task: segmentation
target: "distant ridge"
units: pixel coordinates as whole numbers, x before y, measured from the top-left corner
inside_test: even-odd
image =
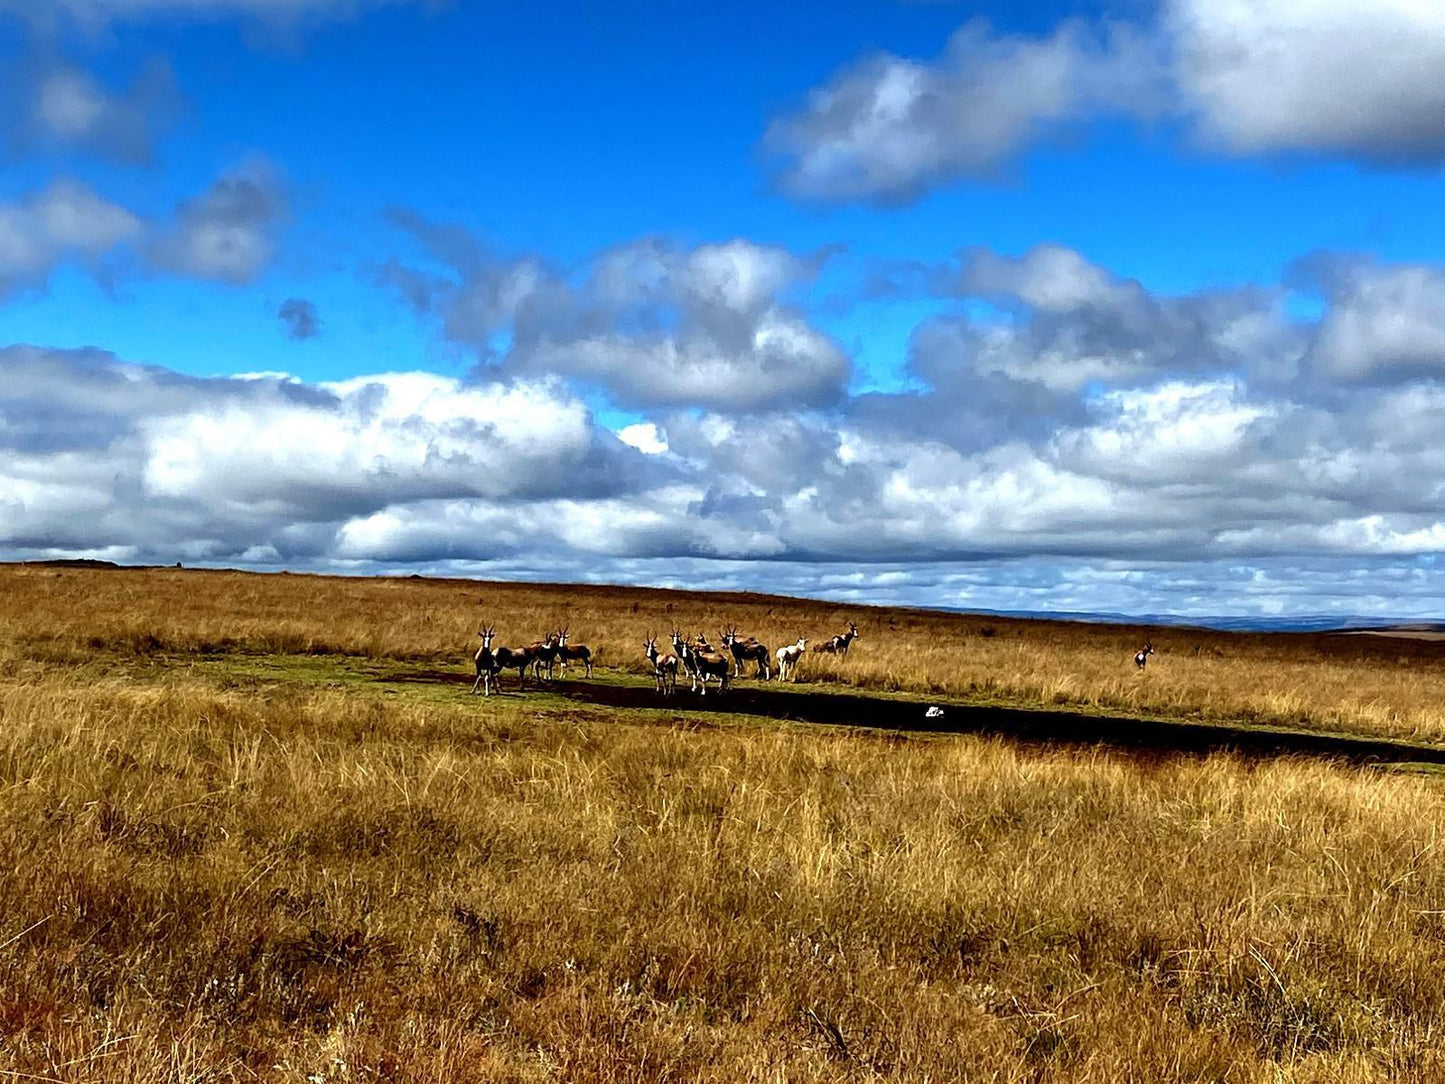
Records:
[[[992,610],[960,608],[956,611],[1009,618],[1207,629],[1230,632],[1325,632],[1382,631],[1445,632],[1445,622],[1403,621],[1397,619],[1331,615],[1253,616],[1226,616],[1159,614],[1154,613],[1132,614],[1111,612]]]
[[[1377,632],[1445,634],[1445,620],[1437,621],[1330,615],[1258,616],[1233,616],[1042,610],[1004,610],[969,607],[922,606],[908,603],[862,602],[814,596],[784,596],[762,591],[732,589],[712,591],[703,589],[700,593],[746,597],[774,597],[852,605],[963,614],[1023,620],[1044,620],[1082,623],[1205,629],[1227,632],[1298,632],[1302,633]],[[132,565],[91,558],[73,558],[5,562],[32,567],[134,571],[181,568],[181,565]],[[399,573],[377,574],[376,578],[441,579],[472,583],[491,582],[464,577],[438,577]],[[628,584],[610,586],[641,590],[669,591],[674,589]],[[216,568],[203,571],[256,572],[260,570]],[[341,575],[307,570],[306,575]],[[291,570],[277,569],[259,574],[280,574]],[[520,584],[528,581],[502,581]],[[590,588],[607,585],[587,584]]]

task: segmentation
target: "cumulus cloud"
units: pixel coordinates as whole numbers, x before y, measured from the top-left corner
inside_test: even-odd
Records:
[[[575,271],[555,267],[532,255],[509,259],[487,252],[464,232],[399,215],[394,218],[422,240],[431,258],[448,269],[439,275],[392,262],[380,274],[421,311],[436,316],[446,337],[474,348],[488,365],[500,365],[503,371],[558,374],[603,388],[620,405],[641,408],[703,407],[718,410],[822,407],[839,401],[851,372],[851,361],[837,342],[810,324],[789,296],[805,288],[826,254],[809,257],[740,239],[686,249],[655,239],[607,249]]]
[[[1315,260],[1308,263],[1329,305],[1306,361],[1325,380],[1351,384],[1413,376],[1445,376],[1445,269],[1427,265],[1380,265],[1359,261]]]
[[[174,224],[155,238],[149,255],[156,266],[181,274],[239,285],[252,281],[264,271],[274,255],[277,231],[286,214],[286,202],[277,179],[263,166],[251,166],[221,177],[205,192],[178,205]]]
[[[201,195],[181,202],[171,222],[147,219],[67,177],[54,180],[43,189],[11,202],[0,202],[0,298],[19,289],[43,288],[52,272],[62,263],[75,262],[95,273],[114,274],[133,254],[150,267],[182,275],[241,285],[257,279],[273,259],[287,207],[279,185],[264,169],[252,168],[223,176]]]
[[[271,374],[207,381],[103,355],[15,347],[0,354],[0,549],[13,556],[94,554],[355,570],[406,569],[752,586],[947,604],[1138,610],[1145,586],[1190,612],[1219,612],[1210,584],[1238,582],[1244,569],[1419,570],[1429,581],[1445,530],[1445,391],[1422,315],[1432,307],[1428,268],[1315,258],[1297,272],[1296,284],[1318,292],[1323,310],[1311,320],[1288,316],[1283,287],[1173,296],[1156,294],[1064,248],[1041,248],[1015,257],[973,250],[924,276],[936,293],[968,307],[924,322],[911,344],[916,390],[842,398],[815,409],[662,406],[612,433],[599,425],[562,377],[517,364],[504,348],[494,380],[392,372],[314,385]],[[805,273],[785,254],[646,246],[616,249],[572,277],[539,264],[538,284],[493,327],[517,338],[544,298],[571,337],[676,335],[676,313],[694,304],[697,325],[719,341],[750,332]],[[1342,580],[1332,597],[1363,612],[1383,605],[1380,586]],[[456,272],[436,296],[444,301],[467,280]],[[1284,592],[1242,593],[1244,609]],[[1078,584],[1051,575],[1070,567]]]
[[[1051,136],[1112,115],[1147,123],[1161,117],[1183,124],[1200,144],[1227,154],[1321,153],[1377,165],[1440,165],[1445,153],[1445,6],[1408,0],[1163,0],[1152,23],[1063,24],[1046,37],[994,36],[982,22],[969,22],[953,35],[940,59],[925,61],[886,54],[859,61],[809,93],[801,107],[773,121],[763,143],[779,163],[778,182],[799,199],[909,203],[928,190],[963,179],[998,179],[1022,154]]]
[[[1176,54],[1175,73],[1186,109],[1194,112],[1203,137],[1231,152],[1319,151],[1377,163],[1441,163],[1445,152],[1445,6],[1413,0],[1171,0],[1163,24]]]
[[[11,347],[0,352],[6,380],[0,390],[0,528],[6,548],[57,550],[133,547],[136,551],[229,559],[268,545],[279,555],[327,553],[343,525],[396,506],[469,499],[500,505],[559,499],[600,500],[637,488],[644,478],[666,480],[644,456],[594,425],[585,406],[546,381],[463,385],[454,379],[415,373],[392,373],[314,385],[274,376],[201,380],[161,369],[122,363],[108,354]]]
[[[291,338],[298,340],[313,338],[320,333],[320,319],[315,305],[307,299],[291,298],[283,302],[278,310],[277,315]]]
[[[1138,112],[1160,99],[1161,68],[1146,37],[1118,24],[1097,32],[1076,21],[1065,22],[1049,38],[994,37],[983,22],[973,21],[956,31],[938,62],[926,63],[885,54],[864,61],[810,94],[803,110],[774,122],[767,135],[767,149],[787,160],[779,178],[784,190],[804,198],[905,202],[940,182],[961,177],[995,178],[1023,149],[1066,124],[1104,112]]]

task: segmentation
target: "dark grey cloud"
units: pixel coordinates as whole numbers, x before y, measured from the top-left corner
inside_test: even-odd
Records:
[[[763,143],[778,163],[777,183],[794,197],[829,202],[906,203],[934,188],[964,179],[996,180],[1039,141],[1111,115],[1147,123],[1161,116],[1179,124],[1203,146],[1227,154],[1318,153],[1375,165],[1440,166],[1445,153],[1445,7],[1411,0],[1259,0],[1247,4],[1213,0],[1164,0],[1148,24],[1065,22],[1046,38],[997,37],[977,20],[960,27],[936,61],[885,55],[862,59],[810,93],[799,108],[774,120]]]
[[[254,281],[267,267],[275,254],[276,236],[287,215],[286,198],[279,182],[267,166],[254,164],[219,178],[208,190],[178,205],[174,223],[155,237],[150,248],[150,258],[156,266],[180,274],[239,285]]]
[[[289,337],[296,340],[304,340],[312,338],[320,333],[321,323],[315,304],[309,300],[298,298],[289,298],[280,305],[277,314]]]

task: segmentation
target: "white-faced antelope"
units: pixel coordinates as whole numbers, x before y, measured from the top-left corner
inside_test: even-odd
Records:
[[[1154,653],[1154,649],[1152,645],[1152,639],[1150,639],[1143,648],[1134,655],[1134,662],[1137,668],[1141,669],[1145,668],[1148,657]]]
[[[828,653],[846,657],[851,642],[859,637],[857,625],[850,621],[848,632],[833,637],[816,645],[813,650],[817,653]]]
[[[554,631],[542,640],[533,642],[529,647],[534,653],[534,662],[533,667],[535,676],[540,680],[545,666],[547,680],[551,681],[553,677],[553,667],[561,648],[561,631]]]
[[[644,645],[645,654],[653,668],[656,690],[663,695],[669,695],[675,692],[677,673],[679,662],[678,657],[670,652],[662,652],[657,648],[656,636],[649,636]]]
[[[796,681],[796,669],[799,661],[806,650],[807,642],[805,638],[800,637],[795,644],[782,647],[777,650],[776,655],[778,666],[778,677],[780,681],[792,679]]]
[[[734,659],[736,676],[741,676],[743,663],[754,662],[757,666],[757,676],[766,681],[771,679],[771,656],[767,647],[752,637],[740,639],[734,627],[723,632],[722,642],[730,651]]]
[[[674,630],[672,637],[674,649],[692,679],[691,689],[705,696],[707,681],[718,681],[720,693],[726,690],[731,669],[729,660],[711,649],[704,636],[700,635],[695,643],[685,640],[679,630]]]
[[[697,682],[696,659],[694,651],[679,629],[674,629],[671,636],[673,650],[680,662],[681,668],[690,675],[691,682],[691,691],[697,691]]]
[[[479,684],[484,688],[484,695],[489,696],[491,680],[499,675],[501,667],[491,649],[491,642],[494,636],[494,627],[486,626],[479,630],[478,634],[482,641],[482,645],[475,654],[476,679],[471,692],[474,696]]]
[[[569,631],[565,625],[559,634],[559,645],[557,658],[560,662],[565,676],[570,661],[579,661],[585,666],[585,677],[592,678],[592,653],[589,647],[583,644],[568,644]]]

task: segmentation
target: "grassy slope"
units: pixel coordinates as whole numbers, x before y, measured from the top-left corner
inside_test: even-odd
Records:
[[[1445,871],[1437,842],[1445,804],[1438,782],[1294,761],[1251,764],[1224,757],[1137,762],[1119,755],[1023,751],[976,739],[917,740],[692,718],[668,709],[627,716],[540,696],[467,699],[456,686],[371,682],[376,673],[456,661],[445,597],[488,594],[492,610],[533,597],[519,588],[308,580],[287,599],[276,578],[78,574],[22,581],[9,572],[0,609],[0,1065],[17,1080],[528,1080],[1427,1080],[1445,1076],[1437,1038],[1445,1024]],[[617,662],[635,622],[629,595],[574,593],[571,612],[618,629],[598,643]],[[1075,634],[991,623],[964,650]],[[863,621],[866,638],[838,676],[885,686]],[[1265,663],[1307,667],[1306,653],[1267,639]],[[562,597],[535,605],[532,628],[567,614]],[[1226,663],[1246,666],[1245,640],[1221,639]],[[1107,654],[1134,634],[1106,630],[1092,649]],[[896,671],[897,685],[938,680]]]

